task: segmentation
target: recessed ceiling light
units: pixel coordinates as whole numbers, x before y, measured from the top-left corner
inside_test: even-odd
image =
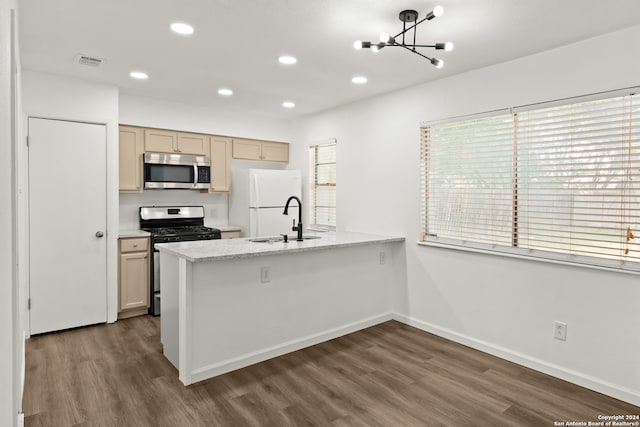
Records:
[[[367,83],[368,79],[366,77],[362,76],[355,76],[352,78],[352,82],[356,84],[362,84]]]
[[[222,88],[218,90],[218,94],[225,96],[231,96],[233,93],[234,92],[230,89],[226,88]]]
[[[183,23],[172,23],[170,27],[172,31],[173,31],[179,34],[188,35],[193,34],[194,30],[195,29],[191,26],[187,24]]]
[[[148,76],[146,73],[138,71],[132,71],[134,72],[130,72],[130,77],[137,79],[144,80],[148,78]]]
[[[286,65],[291,65],[296,63],[297,61],[296,57],[284,55],[286,56],[280,56],[278,59],[279,62]]]
[[[295,107],[295,103],[294,102],[286,101],[282,103],[282,106],[286,108],[293,108]]]

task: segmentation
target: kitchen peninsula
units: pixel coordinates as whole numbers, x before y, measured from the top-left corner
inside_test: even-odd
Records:
[[[404,238],[345,232],[316,234],[319,238],[298,241],[254,242],[244,239],[170,243],[157,245],[160,251],[161,279],[163,288],[161,326],[161,339],[166,357],[178,368],[180,380],[186,385],[334,338],[391,319],[394,282],[404,271]]]

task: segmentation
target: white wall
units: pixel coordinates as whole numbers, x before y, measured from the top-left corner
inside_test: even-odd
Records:
[[[337,137],[338,229],[406,236],[407,278],[399,281],[394,307],[399,319],[430,331],[637,404],[640,400],[640,313],[637,308],[640,292],[638,276],[421,246],[414,243],[419,237],[419,127],[421,122],[626,87],[640,85],[640,25],[631,28],[520,59],[395,92],[308,117],[295,123],[291,167],[308,171],[307,146],[315,141]],[[554,319],[568,323],[568,340],[563,342],[552,339]],[[427,73],[438,73],[427,63],[416,60],[415,67],[423,67]]]
[[[46,73],[24,70],[22,74],[22,106],[26,117],[32,116],[99,123],[106,123],[107,133],[107,274],[108,298],[108,322],[114,322],[117,316],[117,247],[118,213],[118,89],[114,86],[93,83]],[[22,193],[26,194],[28,187],[23,183]],[[20,241],[28,244],[28,237]]]
[[[7,426],[16,425],[21,406],[21,368],[23,360],[22,333],[22,326],[20,318],[17,266],[17,203],[16,180],[17,175],[15,141],[18,133],[17,124],[19,119],[16,107],[20,106],[17,70],[19,63],[17,48],[17,6],[14,0],[0,0],[0,207],[0,237],[0,312],[0,395],[0,425]]]
[[[131,125],[161,128],[209,134],[290,142],[290,125],[286,121],[245,114],[223,109],[217,109],[162,100],[121,94],[119,100],[119,123]],[[138,207],[146,205],[179,205],[196,204],[205,206],[206,226],[233,224],[233,219],[228,217],[228,196],[224,194],[209,194],[193,191],[171,190],[146,190],[142,193],[121,193],[120,198],[120,229],[138,228]],[[255,167],[279,169],[287,165],[270,162],[256,162],[232,160],[232,169]]]
[[[290,138],[290,131],[288,122],[255,115],[241,113],[220,108],[211,108],[151,98],[139,97],[121,93],[119,101],[119,119],[121,124],[171,129],[218,135],[261,139],[288,142]]]
[[[189,190],[146,190],[142,193],[120,194],[120,230],[134,230],[139,228],[139,207],[157,205],[163,206],[168,205],[184,206],[189,205],[202,205],[205,209],[206,226],[225,225],[229,224],[228,217],[228,196],[225,194],[210,194]]]

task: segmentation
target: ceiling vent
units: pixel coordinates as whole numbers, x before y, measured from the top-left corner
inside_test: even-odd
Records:
[[[99,58],[83,54],[77,54],[74,61],[77,64],[96,68],[102,66],[106,60],[102,58]]]

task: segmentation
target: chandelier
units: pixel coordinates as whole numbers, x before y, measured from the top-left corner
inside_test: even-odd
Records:
[[[380,34],[379,43],[357,40],[353,45],[355,49],[370,48],[373,52],[377,52],[386,47],[401,47],[428,60],[439,69],[444,65],[443,61],[434,57],[427,56],[417,50],[417,48],[432,48],[439,50],[451,51],[454,47],[452,42],[438,43],[427,45],[416,44],[416,32],[418,25],[425,21],[429,21],[444,14],[444,8],[438,5],[422,19],[418,21],[418,12],[414,10],[404,10],[399,13],[399,18],[403,23],[403,30],[394,36],[386,32]],[[412,36],[409,32],[413,29]]]

